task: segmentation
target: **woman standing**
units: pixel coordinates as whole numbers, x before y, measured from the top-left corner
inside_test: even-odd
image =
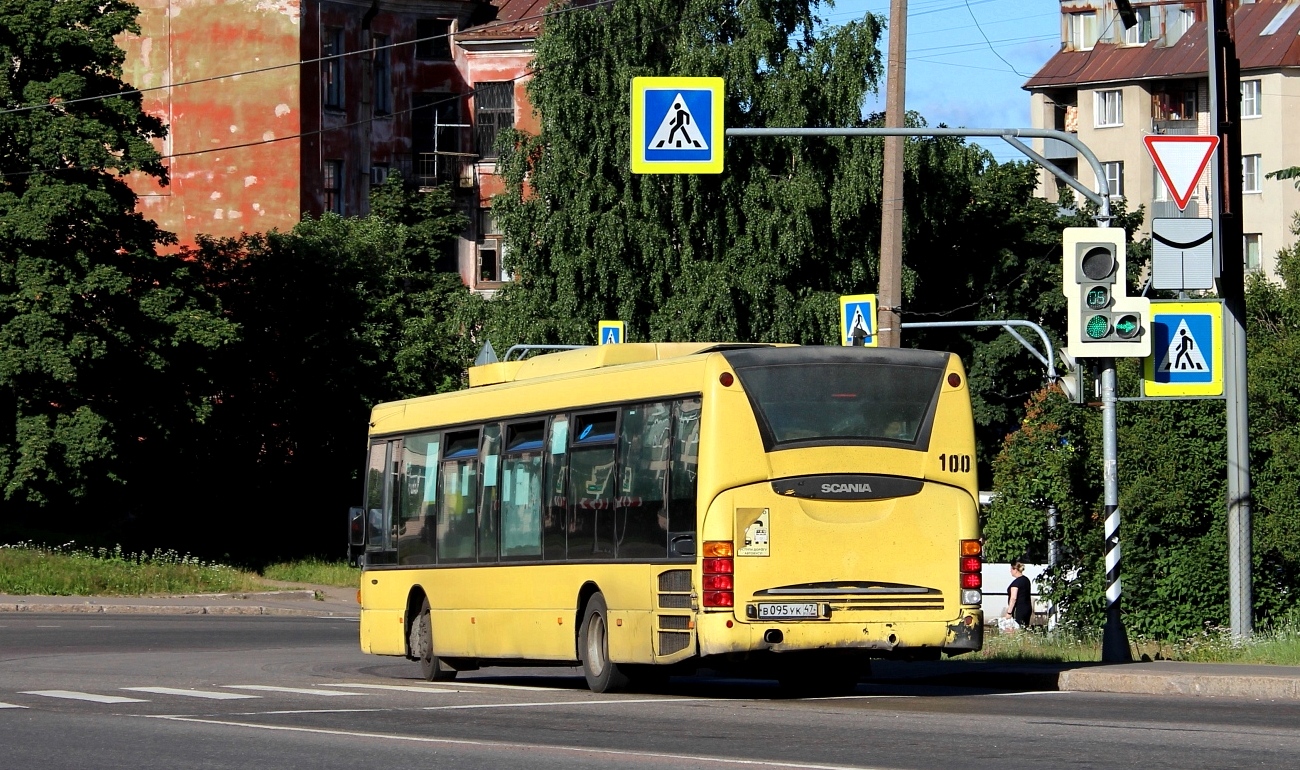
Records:
[[[1010,570],[1013,580],[1008,589],[1008,603],[1002,616],[1012,618],[1022,628],[1028,628],[1032,612],[1031,589],[1031,581],[1023,574],[1024,566],[1021,561],[1016,561],[1011,564]]]

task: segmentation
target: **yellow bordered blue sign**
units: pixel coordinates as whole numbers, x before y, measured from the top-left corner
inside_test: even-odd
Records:
[[[1168,301],[1152,300],[1150,306],[1151,310],[1149,326],[1152,337],[1152,355],[1144,360],[1143,394],[1150,397],[1221,396],[1224,388],[1223,305],[1222,300],[1182,301]]]
[[[631,81],[631,168],[635,174],[721,173],[723,169],[724,135],[724,80],[716,77],[638,77]]]
[[[850,346],[859,344],[855,338],[862,340],[860,345],[866,347],[878,347],[878,338],[876,334],[876,325],[877,295],[871,293],[863,295],[845,295],[840,297],[841,321],[840,325],[842,346]]]
[[[624,321],[602,320],[598,322],[598,340],[600,345],[611,344],[622,344],[625,340],[625,325]]]

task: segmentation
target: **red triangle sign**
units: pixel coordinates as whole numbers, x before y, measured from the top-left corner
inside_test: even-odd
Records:
[[[1150,135],[1144,137],[1144,142],[1164,183],[1172,195],[1180,211],[1185,209],[1205,168],[1208,164],[1219,142],[1219,136],[1187,135]]]

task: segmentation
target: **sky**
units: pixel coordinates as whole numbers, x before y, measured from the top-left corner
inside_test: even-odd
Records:
[[[1029,127],[1029,93],[1020,87],[1060,48],[1059,0],[909,0],[906,85],[906,107],[923,115],[929,125],[978,128]],[[862,17],[867,11],[888,18],[890,0],[836,0],[833,8],[823,8],[821,15],[829,24],[841,24]],[[999,161],[1025,159],[1001,139],[982,139],[976,141],[989,149]],[[867,102],[865,113],[884,111],[885,86],[882,78],[878,97]],[[882,35],[882,62],[887,61],[888,30]]]

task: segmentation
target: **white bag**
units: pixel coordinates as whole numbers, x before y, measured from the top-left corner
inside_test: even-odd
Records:
[[[1001,632],[1006,633],[1011,633],[1019,630],[1020,626],[1013,618],[1007,617],[1001,617],[998,621],[998,627]]]

